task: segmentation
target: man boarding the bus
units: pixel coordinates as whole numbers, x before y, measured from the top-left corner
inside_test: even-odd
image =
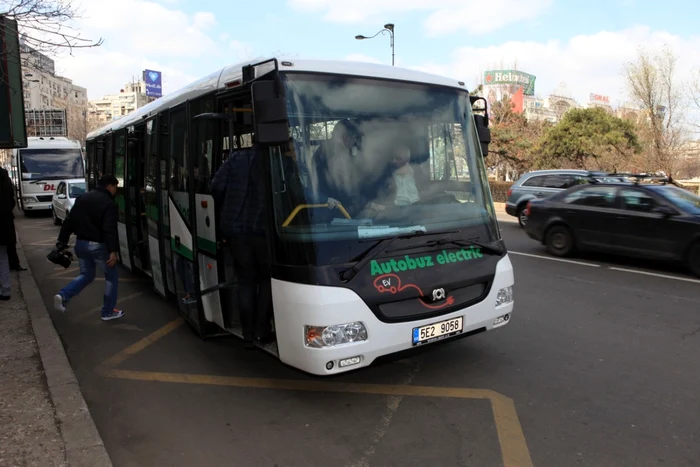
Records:
[[[54,296],[54,305],[57,311],[65,312],[67,303],[95,279],[97,265],[105,272],[105,289],[101,319],[105,321],[121,318],[125,313],[116,309],[118,287],[117,256],[119,248],[117,224],[118,220],[118,210],[114,199],[119,181],[112,175],[103,175],[98,182],[98,188],[78,198],[62,226],[56,246],[58,250],[66,249],[71,234],[75,233],[77,239],[74,250],[79,261],[80,275]]]
[[[262,175],[262,164],[259,148],[255,145],[250,148],[235,150],[219,169],[212,180],[211,189],[213,197],[220,208],[220,223],[221,233],[228,243],[239,282],[238,303],[245,349],[253,349],[255,340],[265,344],[272,336],[271,326],[272,308],[270,269],[266,239],[265,193]]]

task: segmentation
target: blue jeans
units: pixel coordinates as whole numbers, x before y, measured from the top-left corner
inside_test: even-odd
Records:
[[[77,239],[74,249],[76,255],[79,261],[80,275],[69,284],[61,289],[60,293],[66,303],[79,293],[95,279],[97,265],[105,272],[105,288],[102,312],[102,316],[107,316],[111,315],[116,305],[118,289],[118,273],[116,265],[113,267],[107,267],[106,262],[109,258],[109,253],[105,244]]]

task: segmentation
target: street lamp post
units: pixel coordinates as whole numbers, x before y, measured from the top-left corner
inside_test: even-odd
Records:
[[[359,35],[355,36],[355,39],[360,40],[371,39],[375,37],[381,33],[383,34],[387,32],[390,34],[390,44],[392,51],[392,66],[394,66],[394,31],[395,27],[394,24],[389,23],[384,25],[384,29],[381,30],[374,35],[368,37],[363,35]]]

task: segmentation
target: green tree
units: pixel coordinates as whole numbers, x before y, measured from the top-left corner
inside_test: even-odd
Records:
[[[630,158],[641,150],[634,125],[630,122],[611,115],[602,108],[589,108],[585,109],[572,109],[553,127],[548,131],[539,144],[537,165],[541,167],[569,167],[581,169],[599,169],[616,171],[627,168]]]
[[[521,174],[530,169],[534,161],[535,151],[538,141],[544,133],[547,123],[542,121],[528,121],[524,115],[513,111],[514,103],[507,97],[492,105],[490,110],[491,130],[491,141],[487,163],[498,170],[499,178],[503,179],[506,172],[517,178]]]

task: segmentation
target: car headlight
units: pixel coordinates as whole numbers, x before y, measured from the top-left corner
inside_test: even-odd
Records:
[[[498,291],[496,305],[497,307],[503,305],[513,302],[513,286],[509,286],[503,288]]]
[[[367,340],[368,335],[367,330],[364,324],[360,322],[351,322],[353,323],[340,324],[325,326],[305,326],[305,344],[307,347],[322,348],[363,341]]]

